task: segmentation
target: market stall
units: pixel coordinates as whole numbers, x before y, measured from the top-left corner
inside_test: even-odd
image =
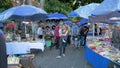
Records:
[[[113,40],[111,42],[111,38],[114,39],[112,37],[108,37],[106,38],[102,36],[101,38],[97,37],[94,37],[94,34],[93,37],[93,38],[89,40],[87,46],[86,45],[86,50],[85,59],[89,61],[88,62],[92,64],[95,68],[109,68],[109,64],[110,65],[114,66],[110,68],[120,68],[120,51],[118,47],[118,49],[114,47],[113,46],[112,42]],[[95,32],[94,29],[94,24],[97,23],[105,23],[110,24],[109,26],[111,25],[112,27],[114,23],[115,24],[120,21],[120,17],[119,19],[120,15],[119,16],[120,12],[119,13],[120,8],[119,5],[120,1],[119,3],[120,0],[112,1],[114,0],[104,0],[99,6],[92,11],[92,16],[89,17],[89,22],[93,23],[93,33]],[[107,29],[111,31],[104,31],[106,32],[104,33],[108,32],[110,32],[106,34],[108,34],[112,33],[112,30],[113,31],[111,27]],[[90,44],[89,41],[91,40],[92,40]]]
[[[19,41],[7,42],[6,45],[7,52],[8,58],[8,65],[9,67],[7,68],[12,67],[18,67],[21,63],[23,67],[24,65],[27,66],[25,65],[30,66],[31,63],[32,65],[32,61],[33,59],[31,58],[34,58],[34,54],[32,53],[31,52],[32,49],[39,51],[37,50],[42,51],[44,51],[45,41],[41,41],[40,40],[36,41],[32,41],[22,42],[24,41],[18,42]],[[26,61],[27,60],[29,61]],[[20,62],[21,61],[23,62]]]
[[[34,43],[28,42],[10,42],[6,43],[7,51],[8,56],[9,55],[13,54],[11,55],[16,54],[25,54],[30,53],[30,49],[41,49],[39,50],[44,51],[44,45],[46,44],[39,42],[32,42]]]
[[[105,37],[103,35],[101,38],[97,37],[95,37],[92,39],[92,43],[89,43],[86,47],[86,52],[85,56],[86,60],[90,63],[96,68],[109,68],[109,65],[112,65],[112,68],[116,68],[114,67],[119,68],[120,66],[120,50],[117,49],[112,46],[112,43],[111,38],[113,37],[108,36],[109,35],[107,34],[112,35],[112,31],[113,31],[111,24],[117,24],[115,23],[119,22],[119,13],[118,11],[114,11],[114,12],[107,13],[103,15],[93,16],[92,15],[89,19],[90,22],[95,23],[95,22],[100,23],[105,23],[109,24],[109,28],[104,32],[108,35]]]
[[[117,49],[112,46],[111,46],[110,42],[104,40],[104,38],[100,37],[102,38],[95,37],[97,38],[90,39],[89,41],[91,40],[95,42],[96,43],[91,43],[89,42],[89,46],[88,44],[85,48],[86,50],[85,54],[85,58],[89,63],[93,65],[94,68],[109,68],[109,65],[111,62],[117,65],[117,67],[120,67],[120,50]]]

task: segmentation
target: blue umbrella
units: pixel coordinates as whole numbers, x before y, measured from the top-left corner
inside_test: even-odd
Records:
[[[64,24],[72,25],[73,23],[70,21],[64,21]]]
[[[47,19],[68,19],[64,14],[58,13],[52,13],[54,14],[49,14],[48,16],[49,18]]]
[[[78,24],[78,26],[83,26],[81,25],[87,24],[85,23],[89,20],[85,18],[83,18]]]
[[[3,23],[0,22],[0,27],[3,27]]]
[[[74,17],[79,15],[75,12],[73,11],[69,13],[68,16],[69,17]]]
[[[0,14],[0,20],[13,19],[18,19],[27,20],[25,19],[30,20],[31,20],[31,19],[35,21],[35,20],[38,20],[42,18],[42,19],[47,18],[47,14],[46,16],[47,12],[46,12],[40,8],[34,7],[36,6],[28,5],[20,5],[22,6],[18,6],[10,8],[9,9],[5,11]],[[2,17],[1,18],[1,16],[2,16]],[[34,19],[34,17],[35,17],[35,18]],[[36,18],[37,16],[37,19]]]

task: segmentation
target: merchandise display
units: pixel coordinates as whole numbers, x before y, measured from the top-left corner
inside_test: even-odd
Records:
[[[89,43],[87,47],[89,48],[98,54],[104,57],[105,58],[109,59],[109,60],[118,64],[119,66],[120,64],[120,50],[112,46],[111,42],[111,38],[107,38],[97,37],[95,38],[89,39],[88,42]],[[93,44],[92,40],[93,41],[95,42]],[[91,39],[92,41],[90,41]]]

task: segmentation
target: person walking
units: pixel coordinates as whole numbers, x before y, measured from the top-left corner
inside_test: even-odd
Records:
[[[87,34],[89,30],[90,29],[86,26],[82,26],[80,29],[80,46],[85,46],[86,44],[86,40]]]
[[[62,25],[62,29],[61,27],[59,31],[60,39],[60,43],[59,56],[55,57],[58,59],[62,58],[61,57],[61,56],[65,56],[65,52],[67,44],[67,39],[68,31],[66,26],[64,25]]]
[[[79,27],[75,24],[77,23],[73,23],[71,30],[73,30],[71,32],[72,38],[72,42],[74,45],[76,49],[78,46],[78,35]]]

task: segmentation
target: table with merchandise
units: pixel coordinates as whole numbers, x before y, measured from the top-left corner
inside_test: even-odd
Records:
[[[108,41],[112,39],[108,38],[104,39],[100,38],[95,38],[88,40],[88,45],[86,45],[85,50],[86,50],[85,54],[85,58],[89,63],[93,65],[94,68],[109,68],[110,63],[113,63],[115,68],[120,68],[120,50],[116,48],[115,48],[112,46],[110,41]],[[94,40],[94,44],[93,42]]]

